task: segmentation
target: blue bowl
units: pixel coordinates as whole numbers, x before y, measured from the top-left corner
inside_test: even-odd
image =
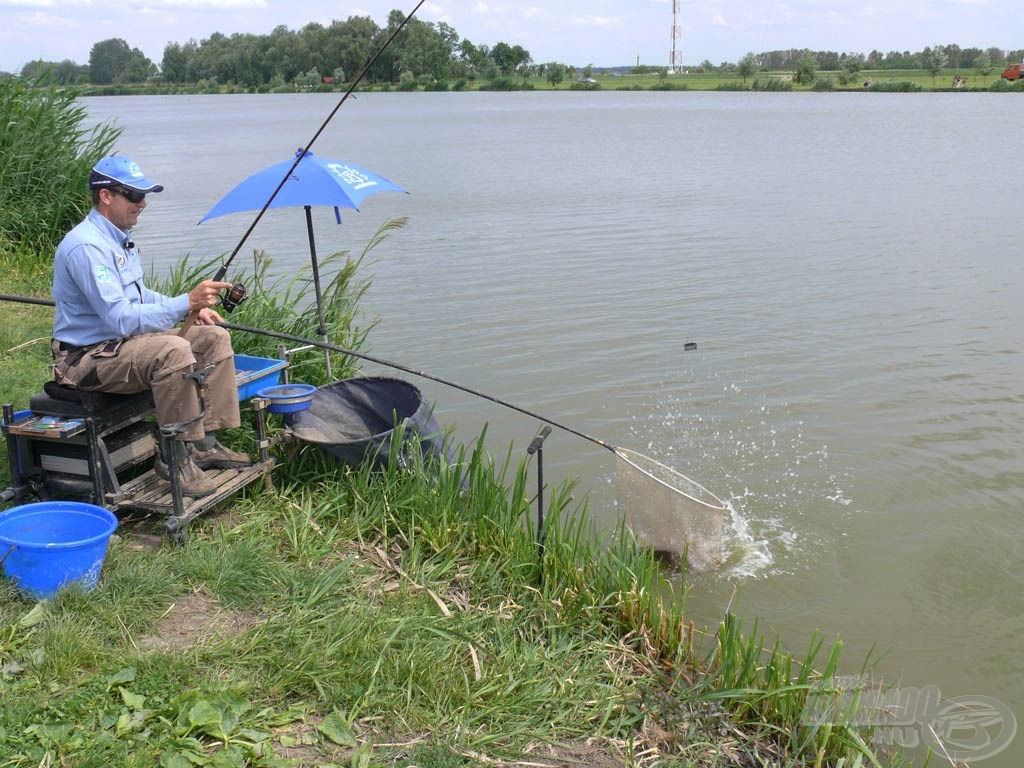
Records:
[[[272,413],[285,414],[306,410],[310,407],[313,395],[317,388],[312,385],[296,383],[290,383],[261,388],[257,393],[257,396],[270,401],[267,410]]]

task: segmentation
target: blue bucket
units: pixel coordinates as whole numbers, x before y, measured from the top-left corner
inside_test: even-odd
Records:
[[[118,523],[116,516],[104,508],[91,504],[76,502],[49,501],[23,505],[0,513],[0,560],[5,574],[19,589],[37,599],[51,598],[62,586],[77,582],[90,591],[98,581],[110,538]]]

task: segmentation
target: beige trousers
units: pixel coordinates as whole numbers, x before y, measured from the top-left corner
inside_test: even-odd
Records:
[[[59,342],[53,341],[54,373],[57,382],[78,389],[128,395],[152,389],[158,424],[162,426],[197,419],[200,412],[198,393],[193,379],[183,378],[182,374],[213,364],[215,369],[207,376],[206,409],[203,419],[188,425],[178,439],[195,441],[216,429],[240,426],[240,416],[232,346],[228,330],[215,326],[193,325],[183,338],[176,329],[163,333],[144,334],[112,343],[101,343],[85,349],[62,350]]]

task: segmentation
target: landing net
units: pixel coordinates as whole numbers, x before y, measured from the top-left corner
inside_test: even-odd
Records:
[[[616,448],[616,487],[619,510],[636,536],[660,555],[680,562],[685,558],[688,571],[698,573],[718,568],[724,560],[723,534],[725,506],[714,494],[686,476],[646,456],[627,449]]]

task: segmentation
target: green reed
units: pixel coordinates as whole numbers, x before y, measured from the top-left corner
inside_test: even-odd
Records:
[[[122,129],[106,123],[91,128],[86,126],[87,111],[78,98],[83,94],[78,89],[51,84],[46,74],[33,81],[14,78],[0,79],[0,143],[0,238],[13,246],[24,246],[39,254],[46,254],[48,263],[54,247],[66,231],[79,222],[91,206],[87,183],[91,167],[113,149]]]

